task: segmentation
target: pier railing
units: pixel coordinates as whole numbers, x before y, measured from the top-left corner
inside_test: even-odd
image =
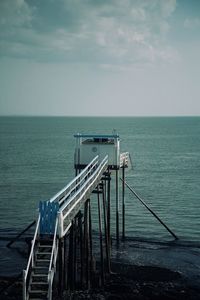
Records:
[[[37,243],[40,239],[40,230],[42,235],[48,234],[52,234],[51,239],[52,247],[47,277],[48,288],[47,295],[48,299],[52,300],[52,289],[53,281],[56,270],[56,264],[58,252],[58,238],[62,238],[67,233],[71,226],[72,221],[84,203],[90,196],[91,192],[95,189],[101,180],[103,174],[106,170],[108,166],[108,154],[103,160],[99,162],[99,157],[97,156],[86,166],[84,170],[79,174],[66,186],[48,201],[45,204],[44,214],[42,218],[42,214],[43,210],[39,213],[34,236],[26,270],[23,271],[23,300],[29,299],[29,293],[31,281],[31,274],[35,266],[36,260]],[[51,219],[53,217],[51,204],[58,203],[59,207],[58,211],[55,216],[55,224],[54,231],[50,233],[41,231],[42,225],[43,225],[42,221]]]
[[[98,156],[97,156],[82,170],[83,171],[79,174],[68,184],[60,191],[52,197],[49,201],[52,202],[56,201],[59,202],[60,207],[67,199],[71,197],[80,186],[80,185],[84,183],[85,179],[90,176],[90,175],[96,167],[97,169],[98,161]]]
[[[57,230],[58,228],[58,219],[56,219],[55,229],[54,234],[53,242],[51,256],[49,267],[48,274],[48,299],[51,300],[52,300],[52,288],[54,276],[56,272],[56,265],[58,250]]]
[[[35,250],[37,237],[39,236],[39,231],[40,219],[40,215],[39,215],[36,226],[34,237],[32,241],[32,244],[31,249],[27,266],[26,270],[23,270],[23,300],[25,300],[27,299],[27,295],[29,283],[30,275],[31,275],[32,267],[34,266]]]
[[[72,189],[73,193],[70,193],[71,197],[68,198],[66,202],[64,202],[60,209],[58,213],[59,217],[59,237],[63,237],[67,232],[70,227],[71,222],[76,214],[77,214],[84,201],[86,201],[90,194],[100,182],[102,176],[106,169],[108,165],[108,156],[107,156],[97,165],[98,161],[92,164],[93,165],[84,169],[84,172],[75,178],[76,183]],[[94,162],[97,159],[95,158]]]

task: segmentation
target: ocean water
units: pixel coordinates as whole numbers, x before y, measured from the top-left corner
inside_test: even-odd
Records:
[[[121,150],[130,152],[134,167],[126,169],[126,180],[145,201],[176,234],[182,243],[196,243],[200,242],[200,153],[200,117],[113,117],[109,118],[97,117],[0,117],[0,237],[12,236],[24,228],[37,217],[38,201],[47,200],[72,179],[74,175],[73,161],[75,144],[74,134],[78,132],[84,133],[111,134],[114,128],[119,134],[121,139]],[[173,238],[127,189],[125,196],[126,204],[126,234],[130,239],[152,241],[170,242]],[[92,201],[94,228],[96,220],[96,198],[93,194]],[[113,237],[115,232],[115,221],[113,212],[112,219]],[[7,262],[6,257],[0,259],[3,265],[2,272]],[[113,195],[112,200],[114,209],[115,199]],[[14,254],[9,250],[8,256]],[[114,179],[111,186],[114,190]]]

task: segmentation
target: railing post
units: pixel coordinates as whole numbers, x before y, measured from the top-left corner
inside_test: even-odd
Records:
[[[63,216],[61,211],[58,211],[57,215],[58,219],[58,234],[60,238],[63,236],[63,230],[64,232],[63,227]]]
[[[23,270],[23,300],[26,300],[26,270]]]
[[[48,300],[52,300],[52,270],[49,270],[48,275]]]
[[[34,255],[34,251],[33,250],[31,257],[31,263],[32,269],[34,266],[34,258],[33,260]],[[33,244],[33,240],[32,239],[31,244]]]

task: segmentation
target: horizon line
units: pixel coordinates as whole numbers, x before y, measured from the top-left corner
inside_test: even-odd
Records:
[[[2,114],[0,117],[78,117],[76,118],[81,117],[92,118],[96,117],[103,118],[101,117],[108,118],[112,118],[119,117],[117,118],[140,117],[200,117],[200,115],[189,115],[191,114],[185,115],[52,115],[47,115],[25,114]]]

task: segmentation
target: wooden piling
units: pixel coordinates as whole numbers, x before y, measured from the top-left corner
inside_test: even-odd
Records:
[[[125,168],[123,165],[122,170],[122,238],[124,241],[125,237]]]
[[[67,287],[68,272],[67,271],[68,267],[67,269],[67,260],[68,256],[67,251],[67,235],[65,235],[64,238],[64,280],[63,278],[64,284],[64,289],[68,288]]]
[[[106,192],[105,188],[106,182],[105,180],[102,185],[102,192],[103,208],[104,225],[105,244],[106,256],[107,273],[108,272],[109,274],[111,270],[110,269],[110,255],[109,242],[108,238],[107,221],[107,216],[106,199]]]
[[[100,270],[101,275],[100,278],[100,286],[104,284],[104,261],[103,248],[103,244],[102,227],[101,210],[100,195],[101,194],[97,193],[98,201],[98,211],[99,227],[99,232],[100,248],[100,263],[101,261]],[[99,192],[99,187],[97,187],[97,188]]]
[[[83,238],[82,219],[83,215],[80,210],[78,216],[78,218],[79,237],[80,256],[80,287],[83,288],[83,284],[84,280],[83,276],[84,270],[83,252]]]
[[[74,283],[73,279],[74,275],[73,276],[74,268],[74,220],[72,220],[71,224],[69,240],[69,247],[68,264],[68,289],[73,290],[74,290]]]
[[[107,228],[108,234],[109,246],[111,242],[110,229],[111,216],[110,201],[110,182],[111,178],[109,170],[108,169],[108,174],[107,189]]]
[[[59,241],[59,245],[58,249],[59,255],[58,253],[59,259],[59,292],[60,296],[61,296],[63,292],[64,282],[64,243],[63,238],[60,238]]]
[[[91,205],[91,201],[89,201],[89,238],[90,254],[90,280],[92,285],[93,274],[94,275],[95,273],[95,269],[94,262],[93,251],[92,234],[92,222]]]
[[[84,278],[86,289],[89,289],[90,285],[90,276],[89,272],[90,268],[89,263],[89,236],[88,215],[88,201],[89,201],[88,199],[85,203],[84,210],[84,245],[83,250],[84,268]]]
[[[119,194],[118,185],[119,181],[118,176],[118,170],[116,170],[116,239],[118,244],[119,240]]]
[[[73,259],[74,257],[73,262],[73,277],[74,289],[76,289],[77,275],[77,217],[75,217],[74,220],[74,236],[73,251],[74,252]]]

